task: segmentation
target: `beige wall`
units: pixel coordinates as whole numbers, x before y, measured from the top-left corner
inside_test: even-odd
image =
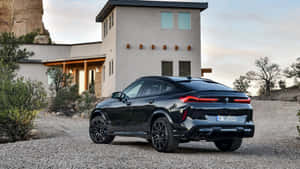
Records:
[[[178,61],[191,61],[192,65],[191,75],[195,77],[200,77],[201,73],[200,32],[200,10],[169,9],[165,8],[145,8],[141,7],[137,8],[133,7],[117,7],[117,64],[116,90],[120,90],[136,79],[142,76],[155,75],[161,75],[161,61],[173,61],[173,70],[174,76],[178,76],[179,73],[178,68]],[[177,12],[191,12],[191,30],[179,30],[177,27]],[[174,20],[174,28],[166,30],[161,29],[161,19],[160,12],[173,12]],[[146,47],[142,50],[138,49],[139,44],[142,44]],[[166,51],[161,48],[165,44],[169,47]],[[175,44],[179,46],[179,50],[175,52],[174,48]],[[188,44],[192,46],[192,50],[188,52],[187,48]],[[131,44],[131,49],[126,49],[126,45],[127,43]],[[150,49],[153,43],[157,48],[154,50]]]

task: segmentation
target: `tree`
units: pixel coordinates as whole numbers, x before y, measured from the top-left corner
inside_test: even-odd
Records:
[[[294,63],[289,67],[284,70],[284,75],[288,78],[300,78],[300,57],[296,59],[296,63]]]
[[[25,49],[20,49],[19,43],[19,39],[15,37],[13,33],[4,33],[0,34],[0,72],[2,76],[1,79],[6,78],[11,78],[15,77],[13,73],[18,69],[18,62],[25,59],[30,57],[33,56],[33,52],[30,52]]]
[[[65,87],[69,87],[72,83],[72,81],[73,79],[71,74],[63,73],[61,69],[56,67],[51,67],[50,69],[49,67],[46,74],[51,78],[52,82],[50,86],[50,90],[56,93],[57,93],[62,89]]]
[[[281,90],[282,89],[286,89],[286,81],[282,80],[281,79],[278,83],[278,84]]]
[[[233,86],[234,84],[234,89],[241,92],[248,93],[249,93],[248,90],[249,86],[250,88],[250,83],[251,81],[245,76],[240,76],[239,78],[234,81]]]
[[[257,68],[257,71],[251,71],[247,73],[247,77],[248,79],[257,81],[261,83],[265,88],[265,94],[266,96],[270,96],[271,92],[271,90],[276,82],[276,80],[280,75],[280,70],[279,65],[274,63],[270,63],[270,59],[267,57],[263,57],[255,61],[255,64]]]

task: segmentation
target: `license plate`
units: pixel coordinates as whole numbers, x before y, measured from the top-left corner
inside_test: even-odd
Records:
[[[238,117],[234,116],[217,116],[217,121],[228,122],[235,122],[239,121]]]

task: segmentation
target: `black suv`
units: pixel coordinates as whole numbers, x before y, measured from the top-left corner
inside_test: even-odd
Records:
[[[213,141],[218,149],[222,151],[235,151],[242,145],[242,138],[254,136],[254,126],[252,112],[251,100],[246,94],[239,92],[216,82],[207,79],[184,77],[144,77],[137,80],[124,90],[125,91],[113,93],[111,98],[99,103],[91,114],[89,133],[93,143],[108,144],[112,142],[115,136],[126,136],[141,137],[147,139],[158,152],[171,152],[177,149],[179,143],[202,140]]]

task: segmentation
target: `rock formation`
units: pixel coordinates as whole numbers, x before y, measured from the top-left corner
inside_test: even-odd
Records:
[[[43,12],[43,4],[42,0],[0,0],[0,32],[14,32],[17,37],[39,30],[40,35],[49,35],[48,31],[45,28],[42,20]]]

